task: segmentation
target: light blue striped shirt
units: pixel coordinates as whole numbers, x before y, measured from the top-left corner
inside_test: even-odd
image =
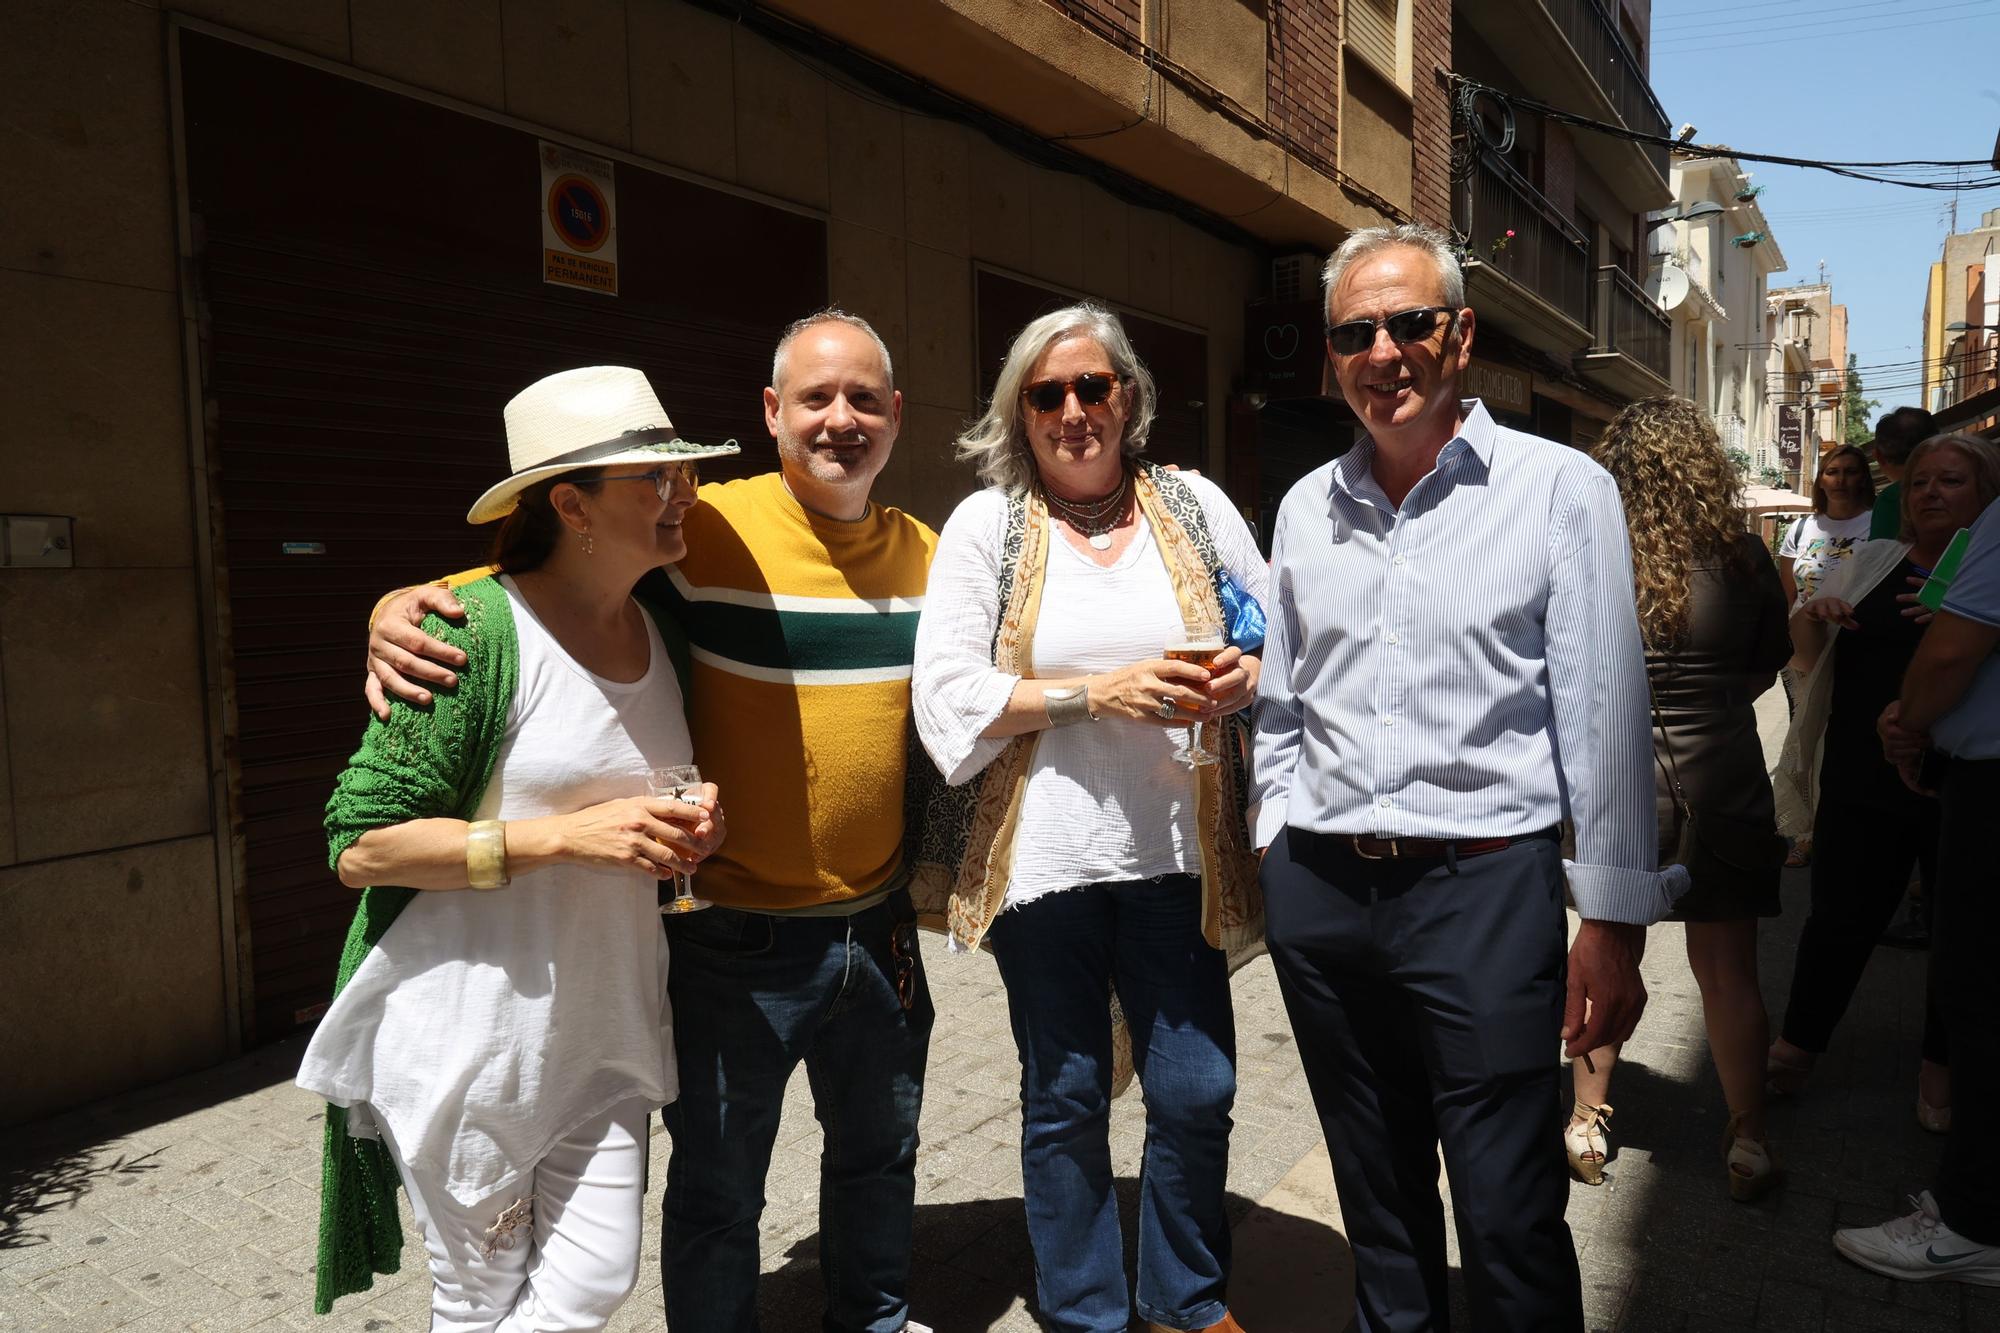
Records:
[[[1671,900],[1658,864],[1652,737],[1644,663],[1621,503],[1612,477],[1581,452],[1496,425],[1479,400],[1466,400],[1464,426],[1397,509],[1374,480],[1370,439],[1300,480],[1282,503],[1274,537],[1270,620],[1256,720],[1255,836],[1263,847],[1286,825],[1327,833],[1450,839],[1521,835],[1573,819],[1577,860],[1566,863],[1572,897],[1585,918],[1649,924],[1667,912]]]

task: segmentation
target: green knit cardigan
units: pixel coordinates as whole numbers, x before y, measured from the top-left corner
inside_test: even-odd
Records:
[[[435,688],[428,707],[393,702],[389,721],[371,720],[359,748],[338,780],[325,815],[330,866],[367,831],[421,818],[473,818],[491,778],[518,680],[519,646],[509,601],[498,579],[488,577],[453,589],[467,611],[462,624],[427,617],[423,629],[466,653],[456,686]],[[337,1297],[371,1288],[374,1274],[398,1272],[403,1244],[396,1194],[400,1181],[395,1164],[381,1140],[350,1137],[346,1109],[328,1104],[325,1115],[319,1243],[314,1302],[315,1313],[328,1314]],[[337,967],[334,995],[339,994],[417,891],[400,886],[364,888]],[[638,598],[657,625],[686,697],[689,675],[688,642],[671,616],[651,597]]]

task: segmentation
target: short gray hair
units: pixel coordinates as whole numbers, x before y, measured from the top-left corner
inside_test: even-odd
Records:
[[[1129,402],[1120,445],[1124,458],[1134,457],[1143,450],[1155,413],[1157,396],[1153,377],[1137,356],[1118,317],[1105,308],[1086,301],[1035,318],[1017,334],[1003,364],[986,411],[956,442],[957,459],[975,463],[980,480],[1011,495],[1023,495],[1036,479],[1036,466],[1023,421],[1022,396],[1029,373],[1055,344],[1072,335],[1093,338],[1105,352]]]
[[[1466,306],[1463,272],[1452,239],[1441,229],[1426,223],[1414,222],[1397,225],[1364,228],[1352,232],[1328,258],[1322,272],[1322,311],[1329,321],[1331,296],[1343,275],[1355,263],[1391,248],[1403,247],[1423,251],[1434,261],[1440,276],[1444,303],[1457,310]]]
[[[885,342],[868,321],[861,317],[834,306],[829,306],[794,321],[786,327],[777,344],[773,356],[770,385],[774,391],[780,391],[782,375],[790,346],[801,335],[818,326],[829,323],[841,323],[859,330],[873,341],[881,357],[886,379],[893,390],[894,379],[892,359]]]

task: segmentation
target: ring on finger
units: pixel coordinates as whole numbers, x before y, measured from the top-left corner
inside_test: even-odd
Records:
[[[1155,714],[1162,719],[1169,719],[1176,715],[1177,709],[1174,701],[1170,698],[1162,698],[1155,707]]]

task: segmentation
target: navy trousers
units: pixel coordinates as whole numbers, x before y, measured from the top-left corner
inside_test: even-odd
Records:
[[[1995,810],[2000,808],[2000,760],[1952,761],[1946,772],[1942,789],[1943,816],[1932,966],[1933,1000],[1947,1029],[1951,1063],[1952,1122],[1933,1193],[1943,1219],[1959,1234],[1985,1245],[2000,1245],[2000,973],[1994,966],[1993,951],[2000,938],[2000,893],[1996,893],[1989,840]]]
[[[1356,1270],[1357,1324],[1362,1333],[1450,1329],[1444,1221],[1436,1168],[1440,1143],[1450,1180],[1471,1321],[1478,1330],[1582,1330],[1580,1279],[1565,1212],[1568,1190],[1560,1133],[1564,1112],[1557,1055],[1567,966],[1560,850],[1554,838],[1531,838],[1499,851],[1459,859],[1373,860],[1356,855],[1343,840],[1290,827],[1273,842],[1262,867],[1268,941],[1330,1154]]]

